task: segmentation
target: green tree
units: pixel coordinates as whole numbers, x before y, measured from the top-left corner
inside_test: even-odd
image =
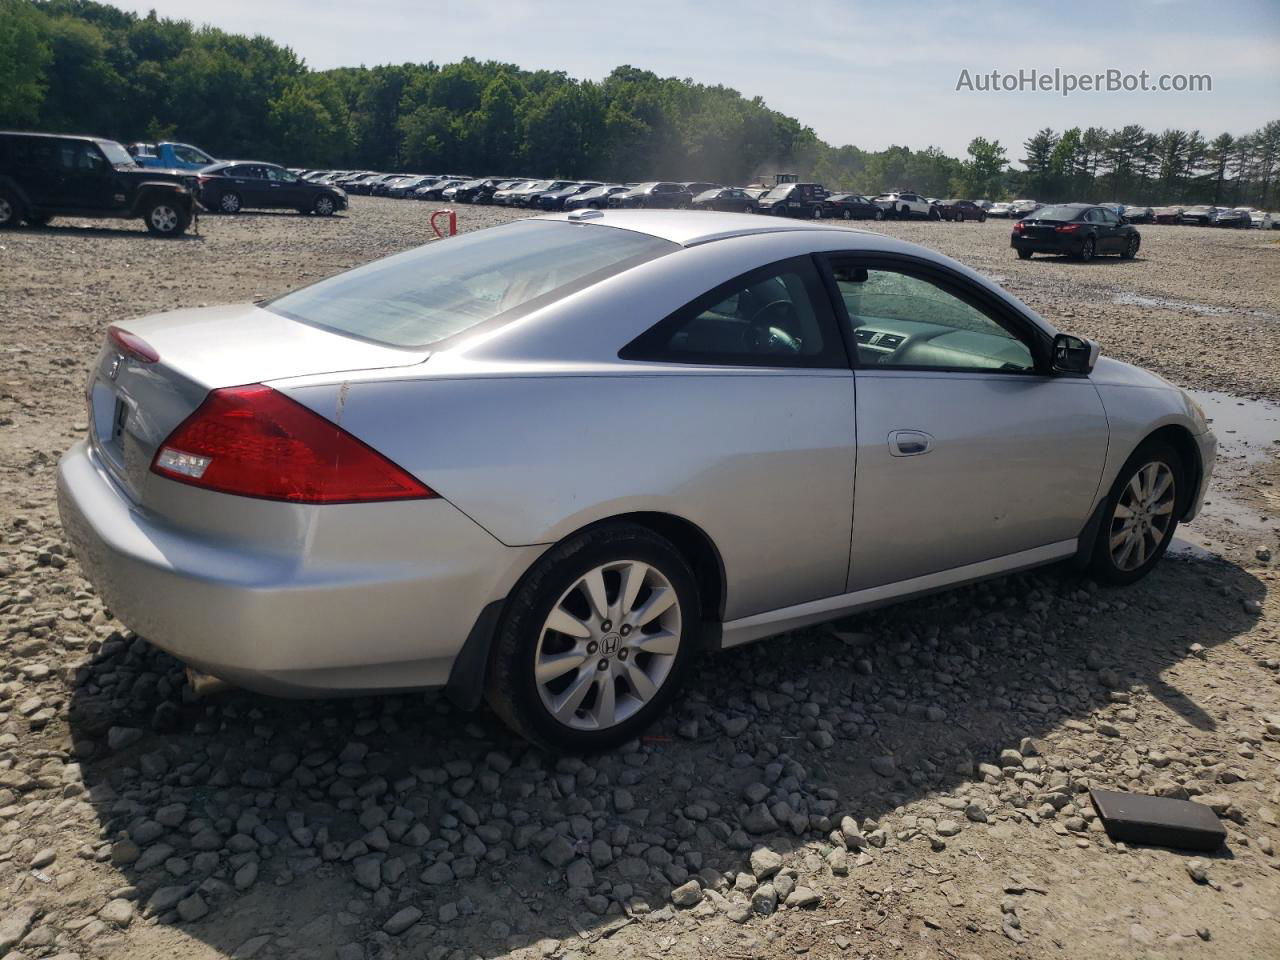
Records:
[[[1045,127],[1024,142],[1025,155],[1022,161],[1027,170],[1026,191],[1034,197],[1048,197],[1053,189],[1053,157],[1060,138],[1051,128]]]
[[[18,126],[34,123],[39,119],[47,87],[46,71],[52,59],[45,18],[25,0],[0,0],[0,126]]]
[[[1008,163],[1005,148],[997,141],[989,141],[982,137],[975,137],[967,147],[968,160],[964,162],[953,184],[953,190],[957,195],[976,198],[983,198],[1001,195],[1003,174]]]

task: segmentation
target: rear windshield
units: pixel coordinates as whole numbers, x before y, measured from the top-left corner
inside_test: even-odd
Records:
[[[271,301],[266,308],[289,318],[395,347],[427,347],[495,318],[515,318],[648,260],[679,249],[679,245],[645,234],[597,225],[547,221],[520,221],[435,242],[343,273]]]
[[[1084,208],[1065,206],[1050,206],[1036,210],[1036,218],[1046,220],[1071,221],[1077,219],[1083,212]]]

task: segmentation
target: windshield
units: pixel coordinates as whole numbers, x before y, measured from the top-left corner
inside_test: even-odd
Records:
[[[646,234],[600,226],[530,220],[482,230],[422,246],[336,276],[271,301],[266,309],[296,320],[397,347],[426,347],[499,316],[516,317],[652,258],[679,249],[678,245]]]
[[[137,165],[134,157],[119,143],[112,141],[98,141],[98,146],[112,165]]]
[[[764,195],[762,199],[777,199],[785,197],[789,194],[795,185],[793,184],[778,186],[770,190]]]

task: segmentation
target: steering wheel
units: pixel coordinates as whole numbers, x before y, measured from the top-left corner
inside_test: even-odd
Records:
[[[747,321],[752,338],[751,346],[779,347],[788,352],[799,353],[802,348],[801,340],[793,336],[775,324],[789,318],[794,313],[794,306],[790,300],[778,299],[766,304],[754,312]]]

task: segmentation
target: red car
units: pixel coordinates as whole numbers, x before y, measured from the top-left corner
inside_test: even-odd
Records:
[[[950,221],[959,221],[976,220],[984,223],[987,217],[986,211],[972,201],[960,199],[950,199],[939,202],[936,206],[942,219]]]

